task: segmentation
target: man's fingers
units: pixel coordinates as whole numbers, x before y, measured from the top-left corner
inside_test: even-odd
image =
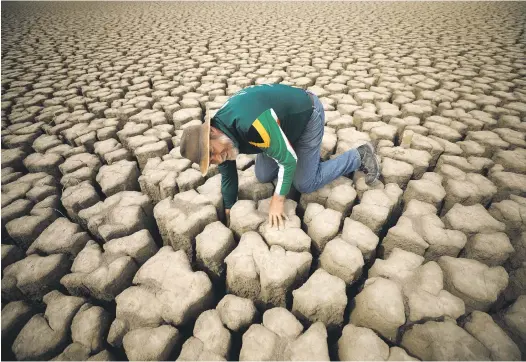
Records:
[[[278,231],[279,229],[279,217],[276,215],[274,215],[275,220],[274,225],[275,226]]]
[[[268,221],[270,228],[275,227],[279,230],[285,228],[285,220],[289,221],[289,218],[284,214],[269,214],[269,218]]]
[[[278,230],[283,229],[284,227],[284,222],[282,216],[283,215],[279,215],[277,216],[278,220]]]

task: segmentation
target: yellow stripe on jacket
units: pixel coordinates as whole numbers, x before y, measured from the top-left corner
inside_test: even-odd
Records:
[[[256,119],[252,125],[258,132],[261,137],[264,143],[248,142],[252,145],[261,148],[269,148],[270,146],[270,137],[267,131],[258,119]]]

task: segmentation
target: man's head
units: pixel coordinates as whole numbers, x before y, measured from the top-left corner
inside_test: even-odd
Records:
[[[200,169],[203,176],[207,173],[210,164],[220,164],[227,160],[235,160],[239,152],[233,143],[231,139],[218,129],[210,126],[210,119],[207,119],[202,125],[187,127],[183,132],[180,145],[180,151],[182,156],[200,165]]]
[[[210,160],[210,164],[220,164],[227,160],[235,160],[239,153],[238,149],[234,145],[233,141],[217,128],[211,126],[210,135],[210,149],[209,154]]]

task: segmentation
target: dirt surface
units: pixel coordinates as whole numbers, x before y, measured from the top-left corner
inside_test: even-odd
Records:
[[[2,352],[5,359],[110,360],[368,360],[525,360],[526,352],[526,2],[2,2],[1,49]],[[206,177],[178,151],[182,130],[211,116],[232,95],[245,87],[281,83],[313,91],[325,106],[325,128],[321,156],[325,160],[372,141],[382,166],[381,180],[368,187],[358,171],[309,194],[291,193],[284,209],[289,218],[284,230],[271,230],[267,224],[269,200],[276,184],[256,181],[253,155],[238,156],[239,200],[232,208],[230,225],[226,223],[217,167],[212,167]]]

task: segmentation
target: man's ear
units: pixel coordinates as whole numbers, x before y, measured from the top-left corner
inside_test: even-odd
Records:
[[[212,126],[210,126],[210,132],[211,136],[219,136],[222,132],[216,128]]]

